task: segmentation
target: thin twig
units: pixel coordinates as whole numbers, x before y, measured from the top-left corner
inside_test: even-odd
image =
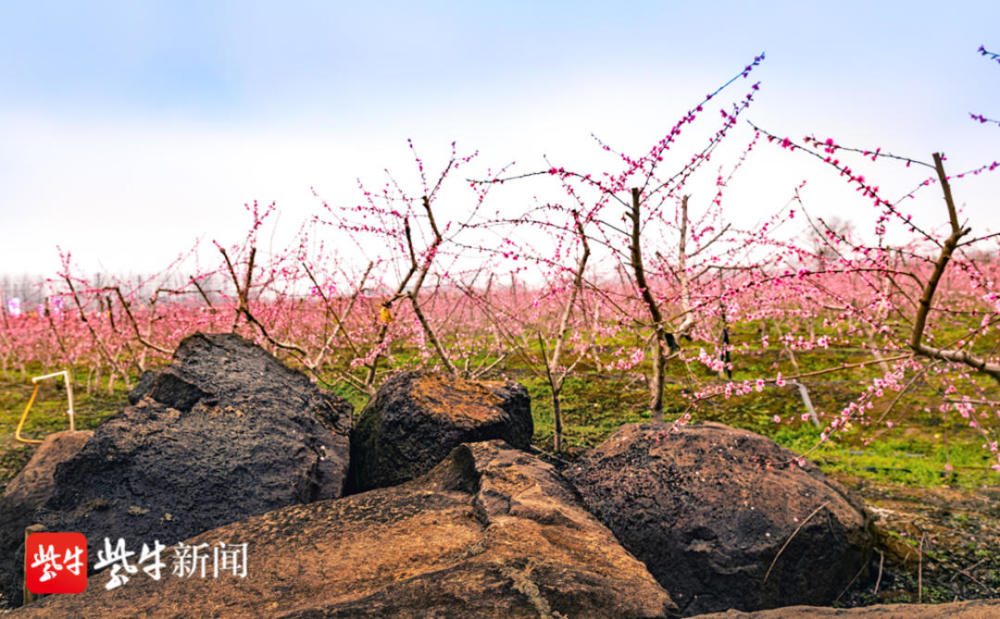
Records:
[[[885,556],[883,552],[876,549],[876,550],[880,555],[879,570],[873,593],[874,596],[877,597],[879,588],[883,573],[884,560]]]
[[[847,592],[858,578],[867,566],[867,563],[863,563],[855,575],[834,601],[834,603],[838,602]]]
[[[210,299],[205,291],[202,287],[198,282],[196,278],[192,277],[191,276],[190,280],[206,303],[210,309],[214,311],[214,307]]]
[[[803,520],[788,538],[782,546],[772,561],[767,571],[763,580],[762,585],[766,583],[778,559],[796,535],[809,520],[819,512],[822,508],[827,506],[829,502],[824,502],[819,506]]]
[[[922,603],[922,570],[923,548],[926,532],[922,532],[918,550],[918,603]]]
[[[145,346],[168,356],[172,354],[172,351],[154,344],[147,339],[143,337],[140,331],[136,320],[131,310],[130,306],[125,299],[118,285],[111,288],[116,294],[122,307],[126,314],[139,343]]]

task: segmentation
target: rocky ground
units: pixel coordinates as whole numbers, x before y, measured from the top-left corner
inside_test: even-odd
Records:
[[[878,603],[914,602],[946,602],[1000,597],[1000,488],[959,489],[953,488],[916,488],[842,477],[838,480],[860,492],[875,517],[878,539],[871,574],[864,575],[841,599],[845,605],[854,606]],[[879,579],[879,563],[882,567]]]
[[[840,605],[851,607],[882,603],[930,602],[939,603],[999,597],[1000,591],[1000,488],[916,488],[837,475],[838,481],[853,488],[865,498],[867,505],[876,517],[878,535],[877,552],[872,561],[871,573],[862,575],[841,598]],[[10,440],[0,441],[0,495],[4,492],[7,484],[27,461],[34,448]],[[924,543],[923,561],[919,560],[918,550],[922,536]]]

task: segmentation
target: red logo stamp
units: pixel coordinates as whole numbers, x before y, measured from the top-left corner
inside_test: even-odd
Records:
[[[82,533],[68,532],[54,533],[50,532],[30,533],[25,546],[25,572],[27,589],[33,593],[42,594],[80,593],[86,589],[87,579],[87,541]]]

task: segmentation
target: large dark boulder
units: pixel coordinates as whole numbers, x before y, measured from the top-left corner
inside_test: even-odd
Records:
[[[87,536],[89,557],[96,557],[105,537],[124,538],[131,544],[173,543],[212,528],[292,504],[339,497],[344,490],[349,458],[348,427],[351,408],[346,401],[318,390],[303,374],[287,368],[266,351],[236,334],[196,334],[181,341],[169,366],[161,372],[147,373],[131,396],[134,403],[103,423],[79,452],[54,470],[52,497],[30,517],[53,531],[77,531]],[[23,536],[23,531],[0,525],[0,539]],[[21,597],[15,582],[3,582],[9,600]],[[0,557],[9,571],[20,572],[13,554]]]
[[[35,523],[36,511],[51,498],[54,486],[53,478],[56,467],[76,455],[92,435],[91,431],[63,431],[50,434],[38,445],[27,464],[8,484],[0,501],[0,610],[9,603],[15,603],[20,600],[19,584],[23,577],[21,563],[15,559],[23,554],[25,528]]]
[[[731,611],[701,615],[698,619],[824,619],[830,617],[837,617],[865,619],[987,619],[1000,617],[1000,600],[977,600],[940,604],[888,604],[854,608],[837,608],[806,606],[785,607],[776,609],[752,612]]]
[[[501,439],[518,448],[527,449],[530,445],[533,429],[529,397],[524,387],[514,382],[481,382],[465,380],[446,374],[415,371],[399,373],[387,380],[362,412],[351,436],[352,488],[359,491],[401,483],[425,473],[446,457],[453,448],[462,443]]]
[[[17,503],[34,509],[42,506],[51,497],[54,486],[54,474],[57,465],[68,460],[77,454],[93,434],[93,431],[72,431],[66,430],[47,435],[34,451],[30,460],[24,467],[6,486],[3,496],[3,501],[9,504]]]
[[[675,617],[677,608],[643,565],[617,543],[610,531],[587,512],[571,488],[548,463],[498,441],[459,446],[429,474],[408,483],[329,501],[287,507],[201,534],[186,544],[248,544],[246,577],[186,578],[167,576],[156,582],[140,571],[126,584],[110,593],[103,588],[109,577],[104,571],[92,577],[82,595],[50,596],[17,612],[13,616],[175,617],[179,616],[358,617]]]
[[[681,427],[675,433],[663,424],[625,425],[606,441],[564,472],[592,512],[613,531],[624,547],[641,559],[687,615],[731,609],[752,610],[800,604],[822,605],[831,603],[861,571],[870,558],[874,541],[870,520],[861,506],[840,484],[826,478],[812,463],[795,464],[796,455],[763,436],[712,422]]]

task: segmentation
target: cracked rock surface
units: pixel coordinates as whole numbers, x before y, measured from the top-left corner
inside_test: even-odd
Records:
[[[132,404],[99,426],[79,452],[54,468],[51,496],[42,507],[19,517],[45,525],[49,531],[81,531],[88,538],[90,563],[94,564],[105,538],[123,538],[136,549],[157,540],[168,545],[215,527],[293,504],[339,497],[343,492],[349,461],[348,429],[351,407],[346,401],[318,390],[304,375],[287,367],[263,349],[236,334],[195,334],[181,341],[169,366],[160,372],[147,372],[129,398]],[[0,557],[4,593],[15,605],[20,599],[20,567],[13,553]],[[23,548],[23,521],[0,524],[0,543],[16,538]]]
[[[246,579],[232,577],[182,579],[168,576],[157,582],[140,573],[114,592],[105,592],[106,572],[95,575],[82,595],[47,597],[14,615],[48,616],[85,610],[91,616],[236,616],[305,617],[388,616],[417,617],[674,617],[678,609],[641,563],[617,544],[611,532],[586,511],[571,488],[549,464],[497,440],[458,446],[428,474],[404,484],[337,499],[287,507],[203,533],[186,543],[249,543]]]

